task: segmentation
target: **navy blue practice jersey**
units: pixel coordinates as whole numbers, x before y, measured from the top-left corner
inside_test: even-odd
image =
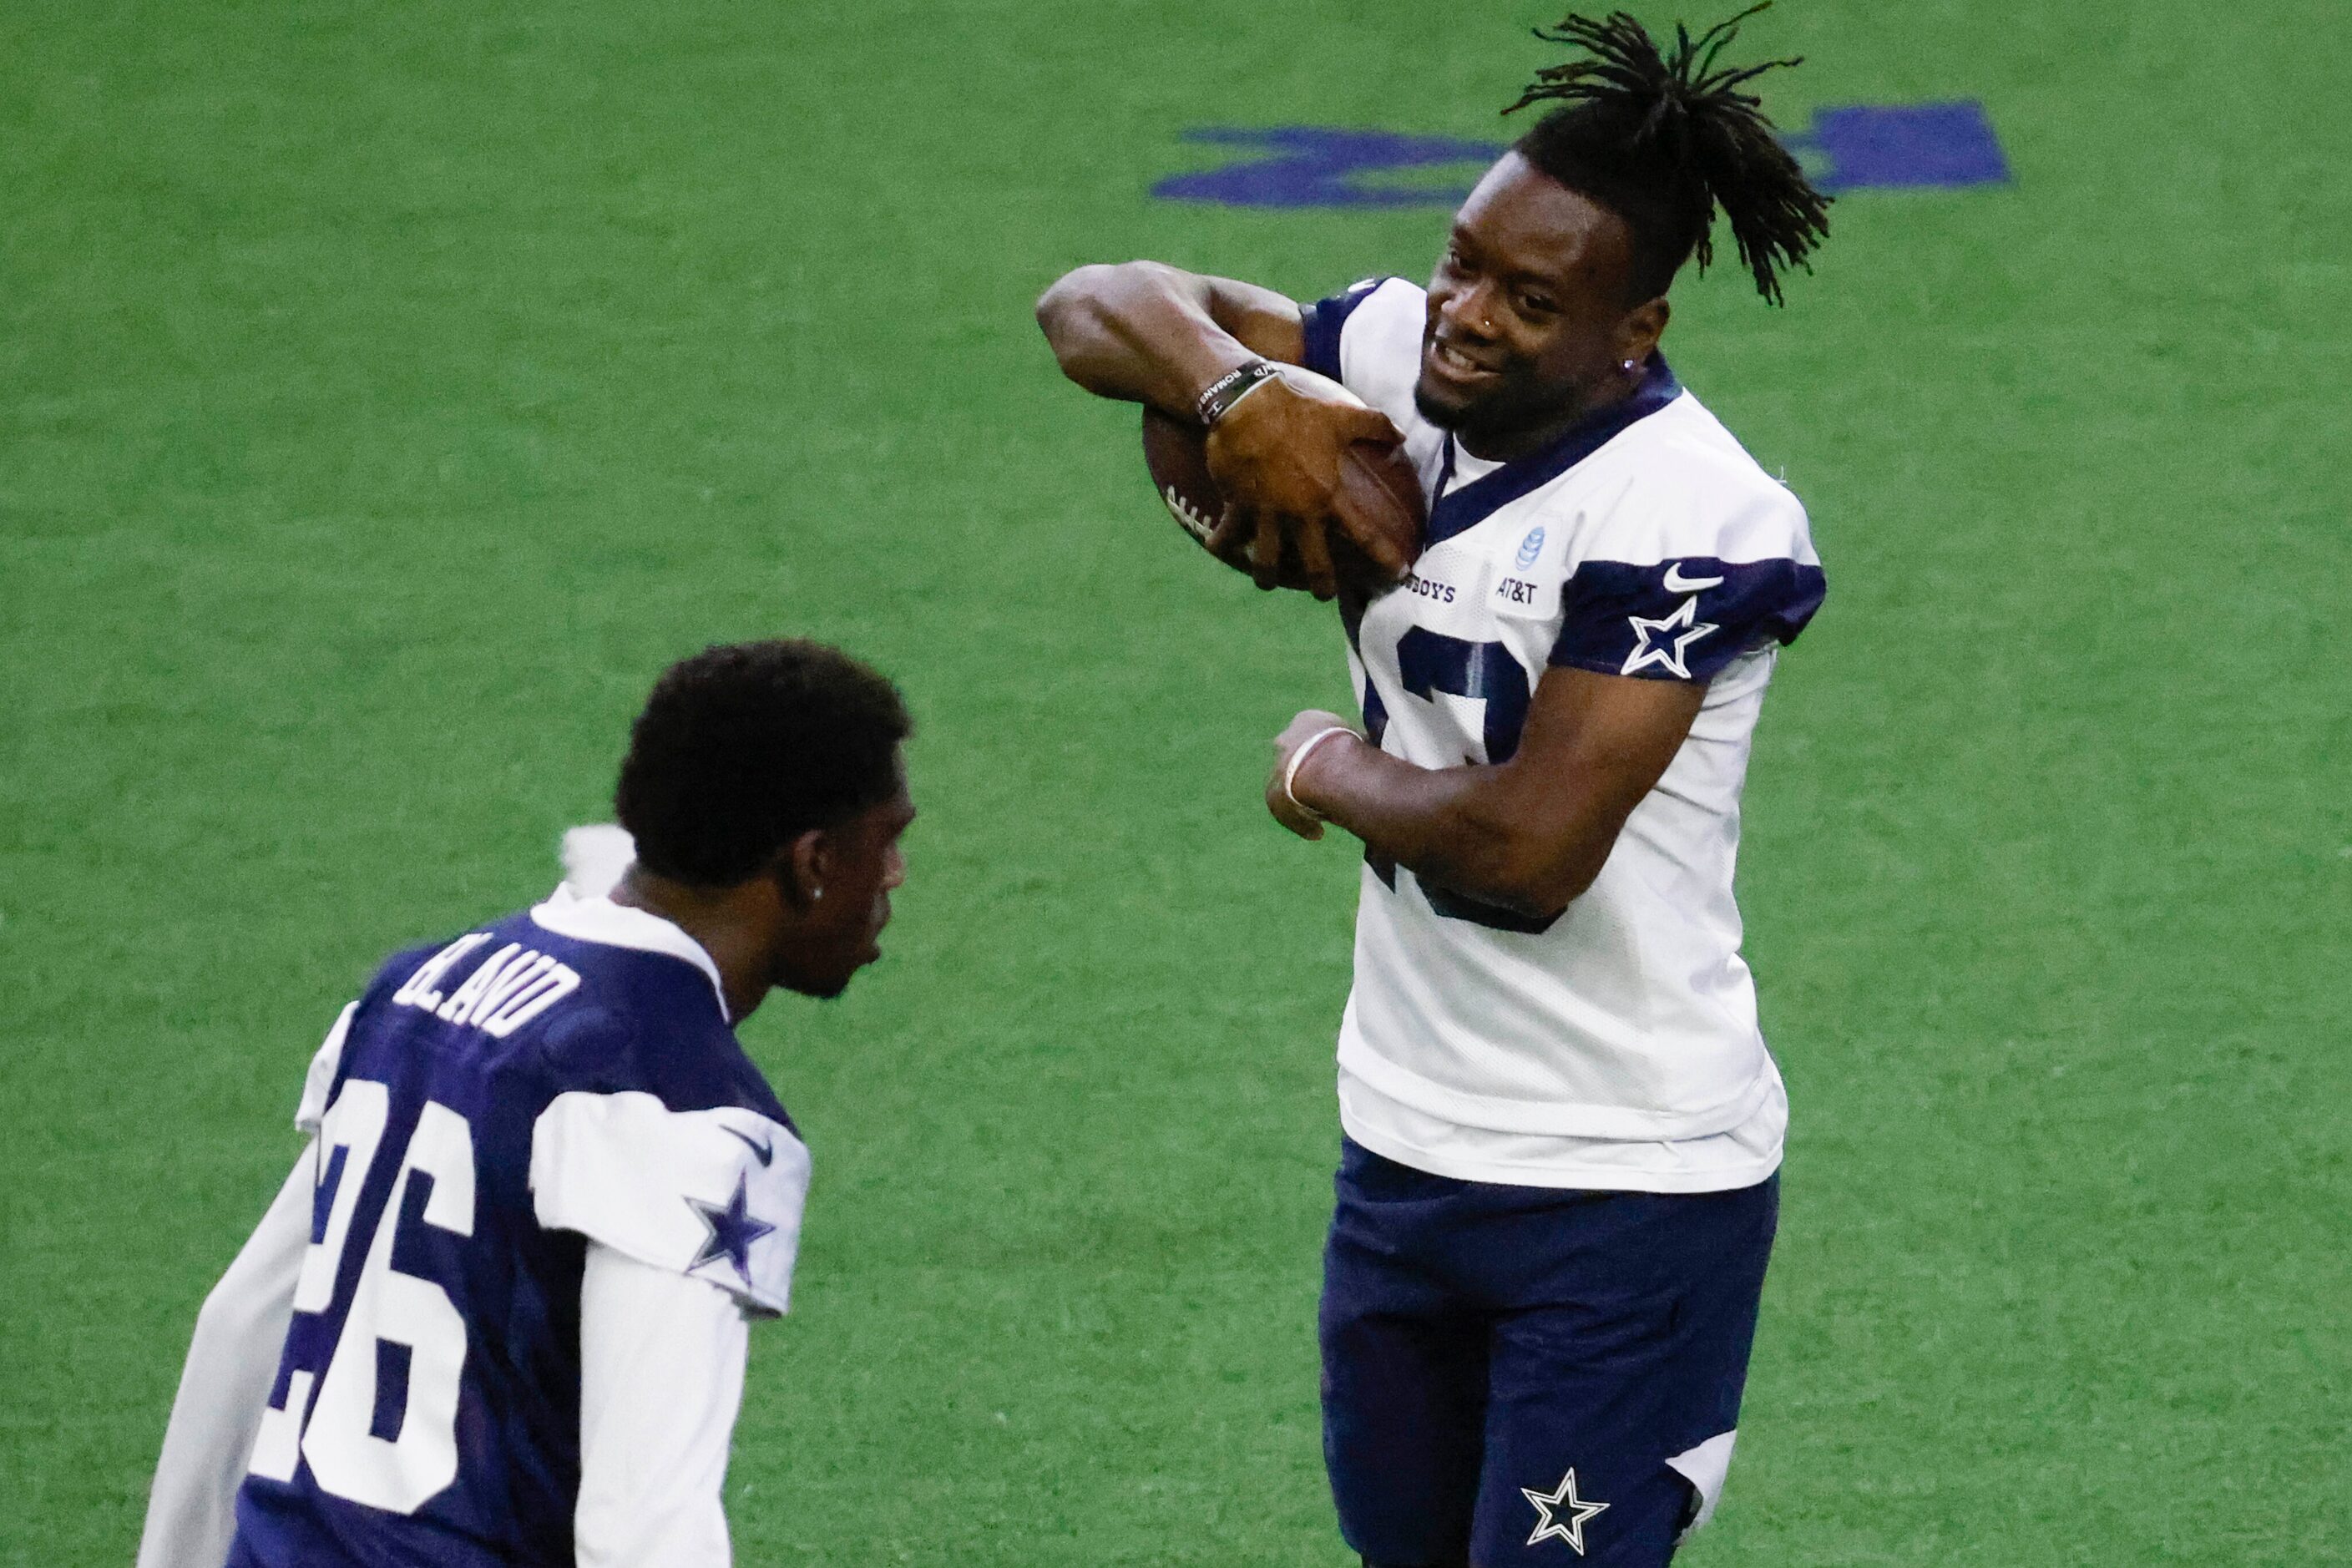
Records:
[[[765,1081],[733,1037],[708,958],[666,922],[603,905],[649,940],[591,939],[578,906],[562,894],[545,906],[393,960],[341,1019],[314,1064],[299,1122],[313,1134],[314,1216],[279,1369],[238,1500],[231,1568],[332,1564],[570,1564],[580,1468],[580,1289],[587,1247],[599,1244],[730,1290],[753,1314],[785,1310],[808,1171],[807,1154]]]

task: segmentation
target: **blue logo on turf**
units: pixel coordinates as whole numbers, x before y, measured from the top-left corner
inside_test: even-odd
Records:
[[[1523,570],[1532,566],[1539,556],[1545,543],[1546,534],[1544,527],[1538,525],[1531,530],[1526,536],[1517,552],[1516,561],[1517,567]]]
[[[1507,151],[1501,144],[1394,132],[1291,126],[1258,129],[1211,127],[1184,132],[1184,140],[1234,149],[1241,161],[1210,171],[1173,175],[1156,184],[1152,194],[1165,199],[1274,208],[1400,207],[1461,203],[1485,167]],[[1957,100],[1924,103],[1828,107],[1817,110],[1809,128],[1783,132],[1782,139],[1823,191],[1947,188],[2007,184],[2012,175],[1984,106],[1977,100]]]

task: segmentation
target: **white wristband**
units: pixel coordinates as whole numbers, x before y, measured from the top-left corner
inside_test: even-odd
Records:
[[[1322,813],[1300,801],[1295,794],[1295,782],[1305,762],[1311,752],[1322,743],[1338,735],[1355,735],[1356,731],[1347,725],[1334,725],[1318,731],[1301,743],[1292,753],[1285,773],[1283,786],[1286,797],[1296,806],[1320,820],[1325,819]]]

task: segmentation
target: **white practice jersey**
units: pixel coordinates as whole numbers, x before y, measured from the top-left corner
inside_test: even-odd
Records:
[[[1779,647],[1793,639],[1821,604],[1825,584],[1801,507],[1654,357],[1639,390],[1535,455],[1499,466],[1474,459],[1414,408],[1427,300],[1420,287],[1395,279],[1370,280],[1307,310],[1307,363],[1393,419],[1433,501],[1424,550],[1406,584],[1374,599],[1349,626],[1350,664],[1369,735],[1388,752],[1429,768],[1505,762],[1515,752],[1536,685],[1550,666],[1707,686],[1689,738],[1627,823],[1593,885],[1556,919],[1529,919],[1419,880],[1411,870],[1368,856],[1358,922],[1353,984],[1339,1047],[1343,1125],[1358,1142],[1403,1163],[1465,1179],[1659,1191],[1723,1190],[1760,1181],[1778,1166],[1786,1110],[1780,1079],[1760,1032],[1733,889],[1741,791],[1754,729]]]

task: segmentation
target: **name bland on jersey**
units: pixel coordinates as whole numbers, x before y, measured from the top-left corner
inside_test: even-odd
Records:
[[[572,994],[582,984],[580,973],[553,958],[517,942],[509,942],[484,960],[446,996],[438,988],[460,963],[492,940],[489,932],[472,932],[453,942],[420,966],[393,994],[393,1003],[434,1014],[444,1022],[479,1029],[502,1039]]]

